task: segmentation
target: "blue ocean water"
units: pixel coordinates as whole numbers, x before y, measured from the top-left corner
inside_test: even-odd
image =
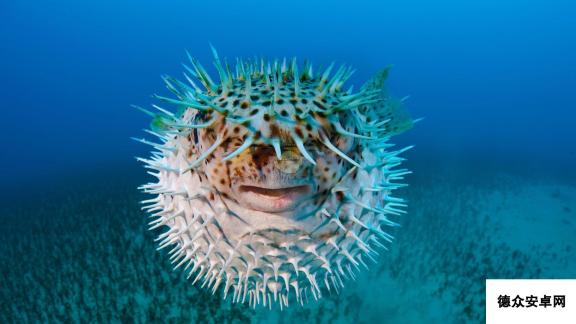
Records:
[[[43,2],[5,0],[0,3],[0,131],[3,147],[0,159],[2,174],[1,268],[10,280],[0,282],[1,322],[131,319],[142,321],[183,318],[189,320],[287,322],[298,318],[312,321],[409,322],[482,322],[483,310],[483,281],[484,277],[576,277],[573,237],[576,232],[576,93],[576,5],[570,1],[333,1],[247,2],[64,1]],[[416,148],[407,155],[409,167],[416,173],[407,180],[413,185],[405,191],[412,204],[394,250],[382,255],[378,268],[359,280],[358,289],[301,310],[293,309],[287,317],[255,311],[213,297],[184,281],[182,273],[172,273],[166,259],[155,251],[137,202],[141,197],[134,188],[146,178],[133,156],[145,156],[147,148],[130,140],[150,124],[147,116],[131,108],[129,104],[149,105],[153,93],[168,94],[159,75],[181,75],[186,50],[209,66],[211,61],[210,42],[223,57],[297,57],[325,66],[334,61],[358,68],[349,83],[359,86],[381,67],[394,64],[387,86],[397,97],[410,96],[406,103],[413,117],[425,117],[412,131],[395,139],[402,145],[415,144]],[[467,279],[478,289],[461,298]],[[420,246],[414,243],[416,234],[437,245]],[[409,314],[403,313],[415,295],[421,298]],[[505,250],[492,250],[501,240],[507,244]],[[439,288],[409,282],[442,283]],[[457,272],[464,268],[479,269],[479,273]],[[454,237],[440,244],[444,231]],[[476,242],[456,242],[474,235]],[[462,245],[474,252],[463,257]],[[522,267],[501,265],[522,261]],[[391,291],[401,296],[391,303]],[[428,233],[425,228],[437,230],[437,234]],[[370,289],[377,282],[381,290]]]

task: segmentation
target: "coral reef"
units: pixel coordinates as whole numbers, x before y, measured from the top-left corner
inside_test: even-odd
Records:
[[[92,185],[79,184],[40,198],[32,204],[24,201],[5,202],[1,210],[0,241],[0,268],[3,278],[0,284],[0,323],[109,321],[136,322],[167,321],[221,323],[248,322],[270,322],[367,323],[385,321],[392,323],[436,322],[441,323],[482,322],[484,318],[484,278],[563,278],[576,276],[576,262],[571,257],[574,247],[569,235],[574,232],[573,212],[576,208],[576,187],[527,178],[495,175],[483,182],[471,182],[445,174],[437,174],[433,177],[416,175],[411,179],[412,187],[406,193],[411,202],[418,203],[402,221],[402,227],[389,251],[380,256],[380,263],[358,277],[357,281],[339,295],[328,295],[319,302],[272,312],[252,309],[223,299],[221,294],[211,295],[194,286],[179,273],[171,270],[167,258],[156,252],[151,233],[146,230],[146,221],[137,202],[141,197],[132,190],[141,179],[122,184],[112,181],[92,179]],[[542,236],[531,236],[537,229]]]

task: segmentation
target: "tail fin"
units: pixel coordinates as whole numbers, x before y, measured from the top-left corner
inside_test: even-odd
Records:
[[[380,90],[379,96],[382,100],[368,105],[365,109],[364,113],[376,120],[389,120],[386,125],[390,135],[397,135],[411,129],[415,121],[411,117],[405,108],[403,103],[406,98],[400,99],[394,98],[389,95],[385,88],[385,82],[388,76],[391,67],[388,66],[379,72],[362,86],[362,90]]]

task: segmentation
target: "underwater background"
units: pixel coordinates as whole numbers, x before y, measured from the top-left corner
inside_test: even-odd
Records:
[[[0,131],[2,146],[0,157],[0,322],[232,322],[277,323],[306,322],[337,323],[484,323],[485,278],[576,278],[576,4],[572,1],[285,1],[67,1],[0,1]],[[326,67],[331,61],[353,65],[358,70],[348,83],[358,87],[384,65],[394,64],[387,86],[395,97],[411,96],[405,103],[413,117],[425,117],[409,132],[393,139],[401,145],[417,145],[405,155],[414,173],[406,178],[410,186],[402,191],[411,204],[391,247],[369,271],[364,271],[343,293],[282,312],[237,305],[192,285],[181,271],[172,271],[168,257],[157,251],[138,202],[145,197],[135,188],[147,180],[145,171],[133,156],[147,156],[148,148],[129,139],[148,126],[149,118],[129,105],[149,105],[152,93],[167,94],[160,75],[181,76],[186,49],[208,67],[212,61],[209,42],[225,57],[298,57]]]

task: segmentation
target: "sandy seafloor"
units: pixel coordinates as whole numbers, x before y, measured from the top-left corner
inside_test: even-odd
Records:
[[[25,186],[3,197],[0,228],[0,323],[53,322],[190,322],[223,323],[227,322],[286,323],[484,323],[484,302],[485,278],[576,278],[576,185],[560,177],[545,176],[536,172],[509,172],[485,170],[478,172],[459,171],[449,167],[435,169],[415,166],[416,172],[407,179],[411,185],[402,192],[410,201],[409,213],[403,218],[394,243],[387,252],[383,250],[378,263],[365,271],[339,295],[331,295],[302,307],[293,304],[288,310],[249,309],[247,305],[236,304],[191,285],[182,271],[172,271],[166,253],[156,251],[153,234],[146,230],[146,216],[140,211],[138,201],[145,197],[135,189],[143,180],[136,165],[131,165],[126,172],[105,168],[83,176],[74,176],[51,185]]]

